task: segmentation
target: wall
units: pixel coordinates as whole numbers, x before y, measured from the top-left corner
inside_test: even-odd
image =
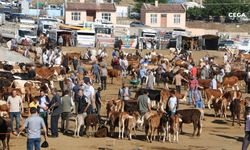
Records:
[[[116,13],[117,17],[128,17],[128,7],[126,6],[116,6]]]
[[[161,16],[160,13],[146,13],[145,16],[145,25],[147,25],[153,27],[160,27],[161,26],[160,17]],[[157,14],[157,23],[153,24],[151,24],[151,14]]]
[[[177,13],[167,13],[167,26],[165,27],[172,28],[180,28],[185,29],[186,25],[186,14],[184,13],[180,13],[181,17],[180,15],[180,24],[174,24],[174,14],[179,14]],[[161,13],[146,13],[145,16],[145,25],[147,25],[153,27],[161,27]],[[155,24],[151,24],[151,14],[157,14],[157,23]],[[144,17],[140,20],[144,21]]]
[[[174,14],[179,14],[177,13],[168,13],[167,16],[167,27],[176,28],[180,28],[185,29],[186,27],[186,13],[178,13],[181,15],[180,20],[180,24],[174,24]]]
[[[110,12],[111,14],[111,22],[114,24],[116,24],[116,16],[117,18],[116,12]],[[102,19],[102,13],[110,13],[108,12],[96,12],[96,18],[98,19]]]
[[[81,13],[81,17],[79,21],[75,21],[71,20],[71,13],[75,11],[66,11],[65,16],[65,23],[68,24],[79,24],[84,22],[85,20],[86,22],[86,12],[84,11],[79,12]]]

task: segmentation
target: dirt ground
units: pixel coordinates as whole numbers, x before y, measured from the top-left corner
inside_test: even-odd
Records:
[[[120,140],[117,138],[100,138],[88,137],[74,138],[71,136],[62,135],[60,132],[59,138],[48,138],[49,146],[48,150],[93,150],[97,149],[102,150],[106,149],[121,150],[137,150],[141,149],[146,150],[237,150],[241,149],[241,141],[244,134],[244,126],[239,126],[237,125],[233,127],[231,125],[231,119],[229,118],[226,120],[222,118],[217,118],[213,117],[213,111],[206,109],[205,115],[206,113],[205,121],[203,121],[203,129],[202,133],[200,137],[192,137],[191,135],[193,128],[192,124],[184,124],[184,127],[183,127],[185,134],[179,136],[179,143],[171,143],[167,142],[163,143],[158,141],[153,141],[153,143],[149,143],[145,141],[145,133],[137,131],[137,136],[131,142],[127,139]],[[107,100],[117,97],[118,89],[121,85],[122,81],[119,77],[118,79],[114,80],[114,85],[108,84],[108,90],[102,92],[102,96],[103,100]],[[10,150],[21,150],[26,149],[26,137],[20,136],[21,137],[16,137],[12,135],[10,143]],[[208,53],[211,56],[216,56],[215,62],[220,63],[222,60],[223,52],[207,51],[201,51],[197,52],[193,52],[193,56],[197,62],[202,56]],[[64,48],[64,52],[75,51],[81,51],[84,49],[68,48]],[[74,122],[72,117],[70,124],[70,130],[74,131]],[[167,51],[156,51],[168,57],[169,52]],[[102,106],[102,110],[101,112],[104,116],[106,113],[105,106]],[[184,104],[181,104],[180,109],[190,107]],[[109,58],[107,64],[110,64],[110,60]],[[95,88],[99,86],[94,84]],[[111,53],[111,49],[107,52]],[[160,87],[164,87],[161,84]],[[110,83],[110,80],[107,81]]]

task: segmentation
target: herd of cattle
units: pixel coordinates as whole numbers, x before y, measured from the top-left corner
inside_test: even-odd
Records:
[[[100,126],[100,120],[94,115],[88,115],[84,121],[76,121],[75,135],[79,136],[80,128],[84,123],[88,132],[89,127],[95,127],[95,137],[106,137],[109,131],[112,137],[116,127],[119,127],[119,138],[123,138],[125,130],[130,140],[132,138],[132,133],[138,127],[145,129],[146,137],[149,142],[156,138],[156,130],[159,134],[163,133],[163,141],[167,140],[172,141],[172,134],[175,142],[178,142],[178,134],[180,130],[182,133],[182,123],[193,123],[194,128],[193,135],[200,136],[202,129],[202,119],[201,111],[197,109],[185,109],[177,111],[176,115],[170,117],[166,114],[152,111],[145,115],[143,121],[138,113],[137,102],[137,97],[142,94],[144,90],[148,91],[150,99],[159,103],[166,104],[170,94],[169,90],[163,89],[159,90],[139,89],[136,93],[134,100],[129,100],[125,105],[122,100],[116,99],[107,101],[106,110],[107,108],[107,116],[110,127],[110,130],[106,128],[105,123]],[[48,93],[54,88],[54,82],[57,82],[60,76],[61,66],[44,67],[34,66],[29,64],[19,63],[12,63],[0,62],[0,99],[6,100],[14,88],[29,104],[32,98],[40,95],[39,91],[42,90]],[[246,72],[236,68],[233,68],[231,74],[224,77],[223,82],[218,84],[218,89],[210,89],[211,79],[198,79],[199,86],[201,87],[205,97],[205,101],[209,109],[213,106],[215,113],[215,118],[219,113],[221,116],[228,117],[226,112],[229,107],[232,114],[233,124],[236,116],[240,126],[240,116],[242,109],[245,105],[245,101],[242,97],[242,92],[239,90],[228,90],[231,89],[238,89],[246,77]],[[186,72],[188,65],[186,61],[178,60],[174,61],[166,61],[167,66],[171,65],[172,73],[176,67],[183,69],[182,75],[188,79]],[[138,72],[139,68],[139,58],[135,56],[131,57],[128,57],[129,67],[129,74],[133,71]],[[108,74],[111,79],[120,77],[120,69],[108,69]],[[77,53],[69,53],[65,55],[69,62],[76,57],[80,59],[80,55]],[[165,61],[160,61],[161,57],[156,57],[151,60],[152,62],[152,68],[158,68],[154,64]],[[214,74],[224,66],[213,65],[211,67]],[[176,93],[176,97],[180,100],[186,98],[187,94]],[[0,106],[1,115],[4,112],[8,112],[8,108],[1,104]],[[198,78],[200,78],[201,68],[198,67]],[[35,71],[35,76],[30,76],[30,71]],[[237,99],[237,101],[233,101],[233,99]],[[0,119],[0,126],[2,124]],[[198,132],[196,133],[197,128],[198,128]]]

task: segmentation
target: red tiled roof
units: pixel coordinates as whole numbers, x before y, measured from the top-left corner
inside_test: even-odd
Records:
[[[80,11],[91,10],[102,11],[115,12],[116,10],[116,8],[114,4],[108,3],[102,3],[98,4],[94,3],[67,3],[67,6],[66,11]]]
[[[167,13],[185,13],[186,10],[185,9],[183,5],[179,4],[158,4],[158,7],[155,6],[155,5],[143,3],[142,8],[143,10],[144,8],[146,12],[155,12],[164,13],[162,12]]]

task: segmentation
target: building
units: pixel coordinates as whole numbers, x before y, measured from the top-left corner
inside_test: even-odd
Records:
[[[88,21],[93,22],[97,19],[104,19],[113,23],[114,24],[116,24],[116,8],[115,4],[107,3],[91,3],[79,2],[77,3],[67,3],[65,7],[65,23],[68,24],[80,24],[84,22],[84,21]]]
[[[186,23],[186,10],[184,6],[180,4],[158,4],[158,1],[156,0],[155,3],[155,5],[143,3],[143,4],[141,8],[141,22],[142,22],[146,25],[153,27],[175,28],[178,28],[185,29]]]

